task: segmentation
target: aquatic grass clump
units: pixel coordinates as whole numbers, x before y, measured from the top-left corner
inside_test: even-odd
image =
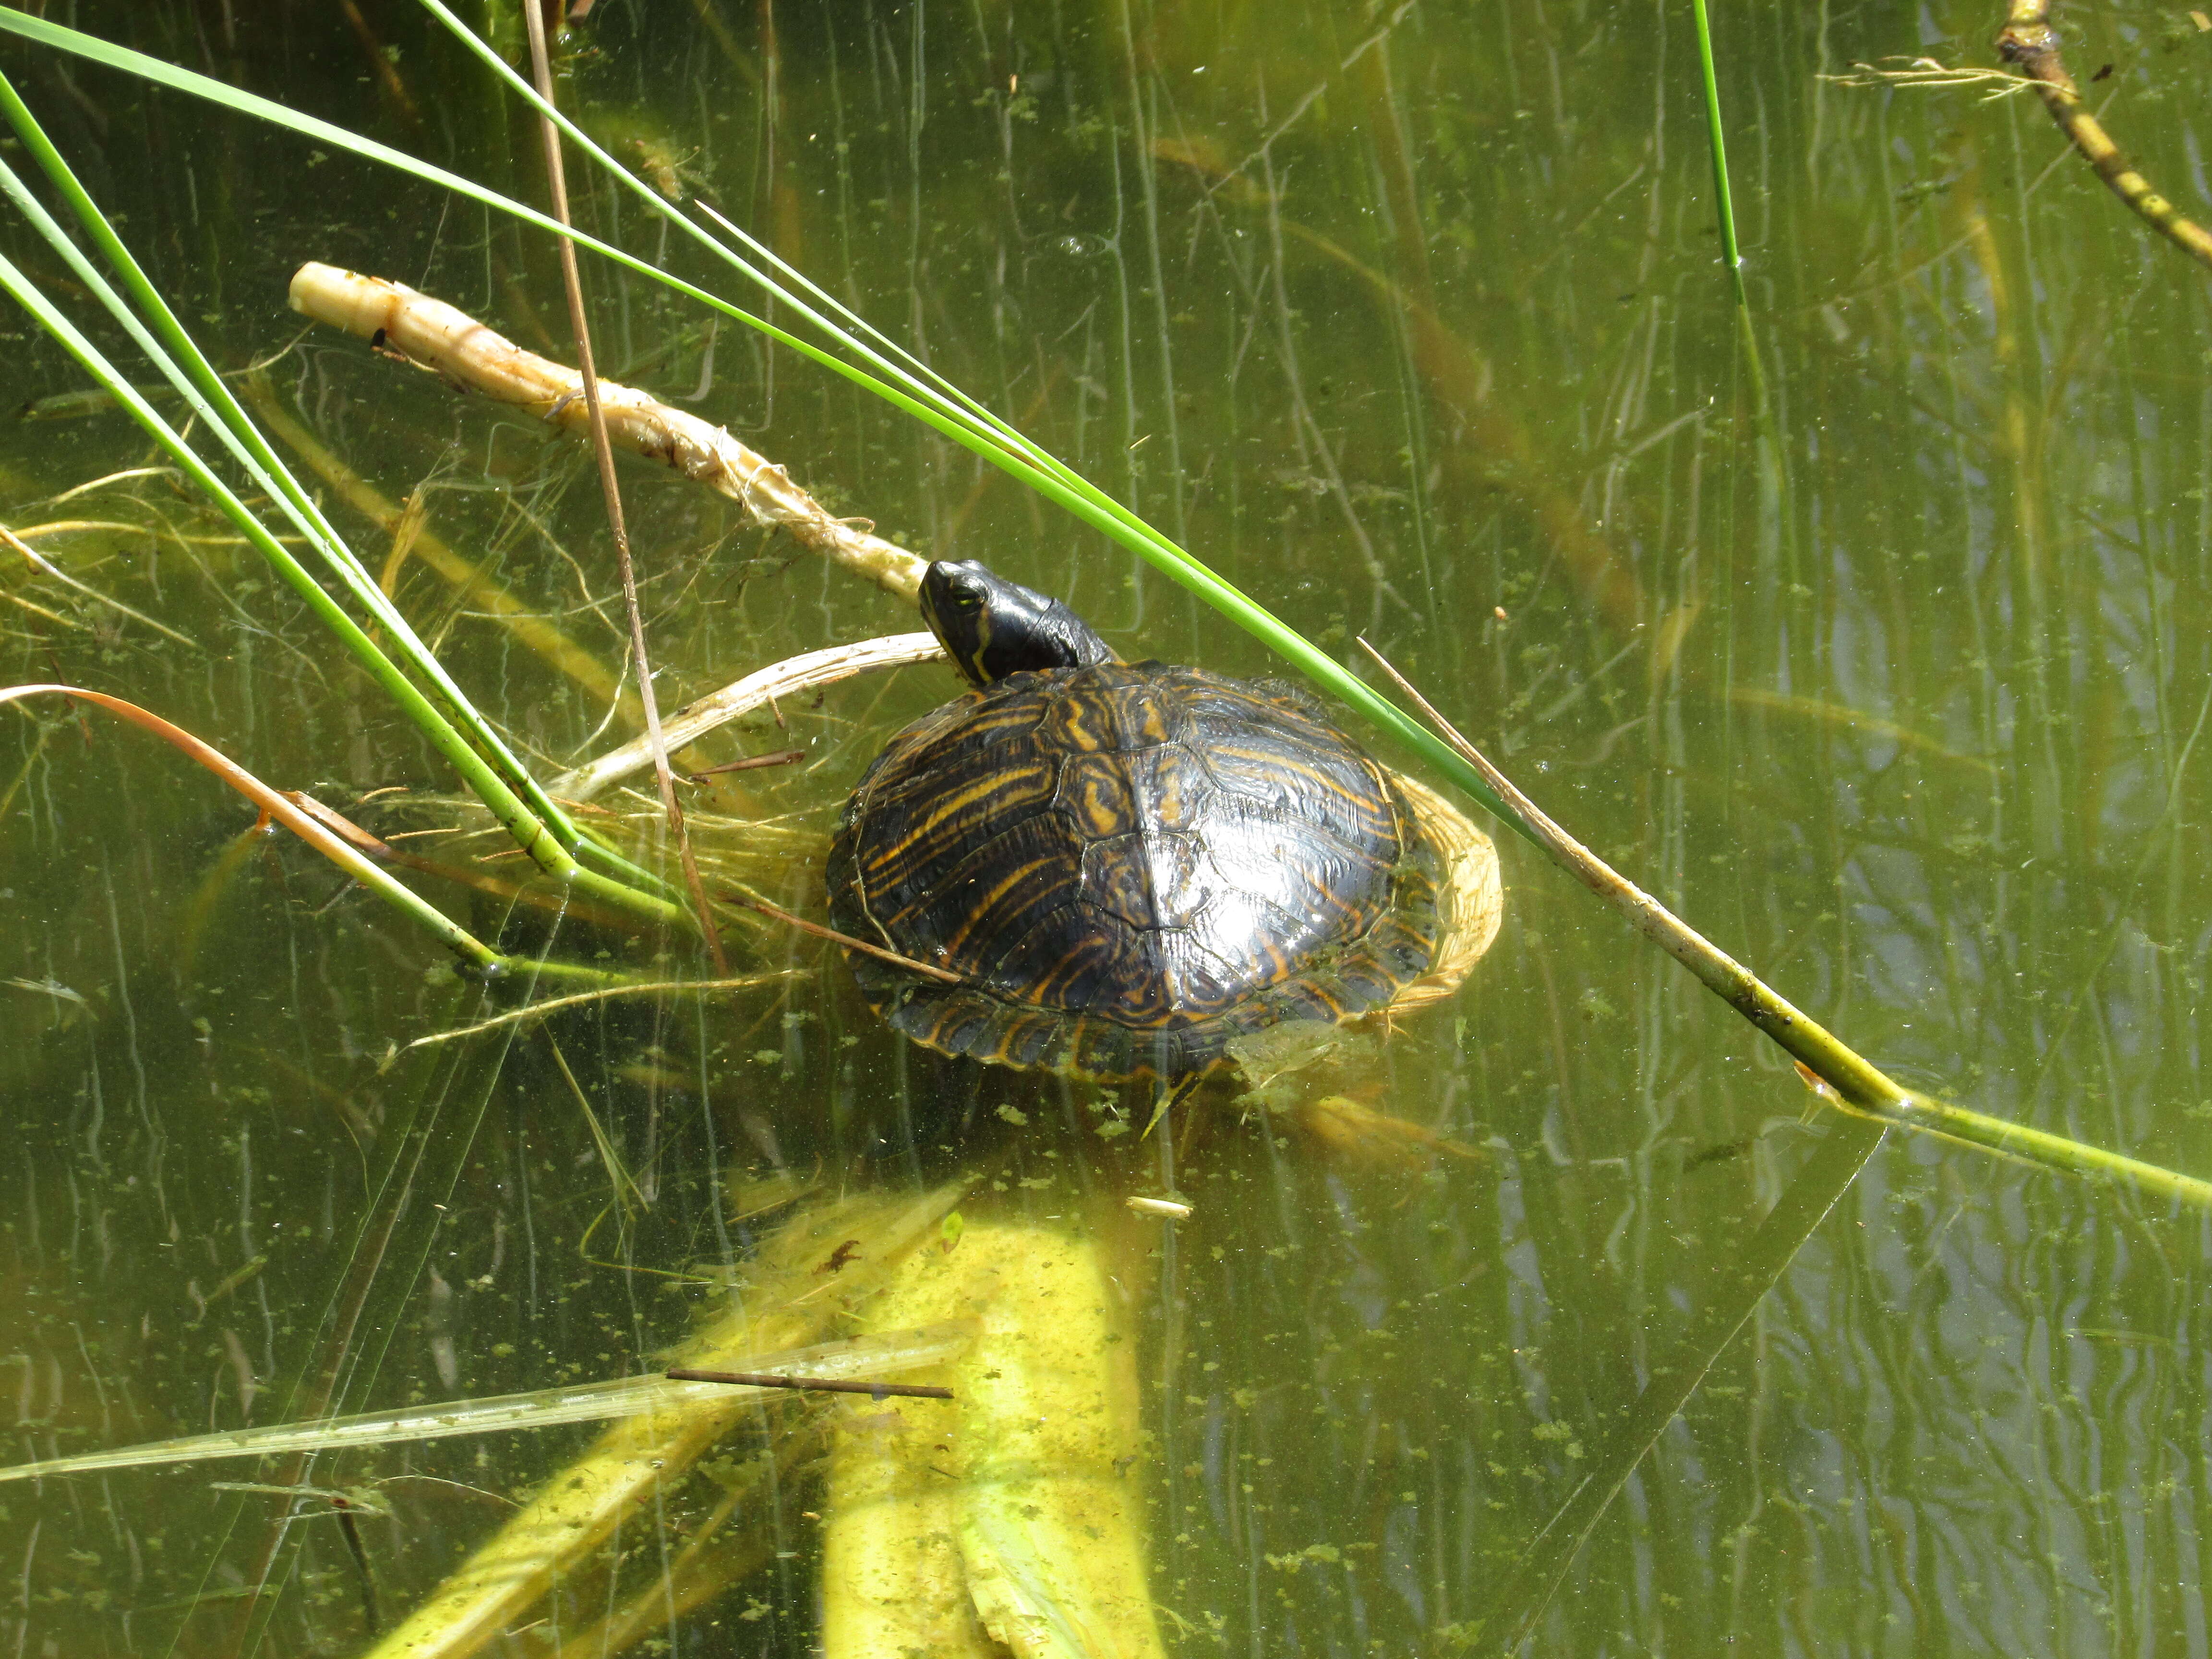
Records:
[[[1519,833],[1565,858],[1479,761],[1420,726],[1129,511],[898,350],[872,331],[863,338],[834,319],[850,313],[740,232],[748,251],[762,257],[775,275],[724,246],[599,149],[434,0],[428,6],[522,97],[667,222],[678,226],[867,367],[859,367],[615,248],[449,173],[206,78],[21,15],[0,13],[0,27],[331,142],[466,195],[655,279],[805,355],[1000,465],[1199,593],[1416,749]],[[2014,1128],[1900,1090],[1856,1054],[1702,941],[1675,951],[1722,995],[1856,1109],[1893,1111],[1908,1125],[2074,1172],[2121,1174],[2203,1204],[2203,1185],[2053,1136]],[[498,777],[471,776],[493,807],[541,864],[562,869],[562,852]],[[33,294],[23,301],[123,398],[130,391],[51,307]],[[384,678],[411,714],[435,734],[436,713],[386,664]],[[325,600],[325,620],[367,646],[366,637]],[[132,411],[160,434],[159,418],[138,399]],[[899,580],[912,567],[884,566],[876,579]],[[1717,181],[1724,188],[1724,157],[1716,141]],[[682,914],[666,901],[654,901],[663,920]],[[732,469],[718,459],[708,470],[726,474]],[[1723,216],[1733,246],[1732,215]],[[199,465],[211,489],[222,487]]]
[[[291,475],[150,282],[5,76],[0,75],[0,109],[123,284],[120,293],[85,257],[9,167],[0,162],[0,190],[61,258],[319,557],[342,590],[392,636],[407,665],[404,672],[343,613],[246,506],[94,348],[9,265],[5,286],[183,468],[324,621],[516,835],[520,845],[551,875],[562,875],[578,857],[598,862],[603,856],[551,802],[356,559],[304,488]],[[623,902],[632,879],[656,886],[659,878],[630,867],[618,870],[604,896]],[[436,702],[417,690],[410,675],[428,684]],[[586,884],[605,877],[578,868]]]

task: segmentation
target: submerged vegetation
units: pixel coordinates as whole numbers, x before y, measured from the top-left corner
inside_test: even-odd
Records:
[[[463,20],[429,0],[305,25],[280,9],[153,7],[74,20],[150,58],[8,10],[5,285],[21,306],[21,418],[0,446],[14,764],[0,763],[0,925],[9,938],[0,1084],[26,1152],[9,1215],[24,1459],[623,1376],[688,1340],[720,1360],[964,1317],[957,1432],[866,1406],[740,1403],[626,1420],[570,1468],[550,1436],[290,1455],[236,1481],[190,1462],[21,1486],[19,1649],[341,1651],[516,1628],[538,1650],[872,1651],[891,1640],[975,1653],[1654,1649],[1688,1631],[1772,1647],[2186,1648],[2204,1478],[2196,1348],[2209,1145],[2192,1018],[2205,968],[2190,763],[2212,702],[2212,661],[2191,635],[2208,496],[2196,294],[2000,105],[1820,78],[1923,36],[1899,15],[1747,21],[1717,55],[1694,9],[1717,205],[1680,143],[1685,18],[1313,8],[1302,29],[1234,12],[730,14],[600,5],[558,43],[590,319],[601,370],[734,431],[725,501],[644,467],[617,468],[636,563],[607,531],[569,391],[475,401],[284,317],[284,279],[318,259],[439,291],[556,362],[566,337],[519,9]],[[929,668],[837,679],[824,649],[908,631],[914,557],[980,554],[1081,604],[1125,651],[1258,673],[1279,653],[1421,770],[1561,859],[1796,1057],[1812,1091],[1523,848],[1504,940],[1457,999],[1387,1033],[1262,1054],[1188,1099],[976,1071],[904,1048],[866,1017],[818,926],[828,816],[889,729],[945,694]],[[724,724],[672,724],[659,802],[592,760],[725,681]],[[171,733],[305,844],[267,837],[93,712]],[[2194,40],[2096,23],[2146,105],[2170,97]],[[2101,179],[2169,234],[2085,137],[2077,88],[2045,45],[2028,76]],[[1398,665],[1505,769],[1371,686],[1357,639]],[[1752,108],[1755,179],[1731,210],[1721,112]],[[1723,957],[1605,865],[1740,945]],[[1829,1104],[1938,1133],[1887,1143]],[[1566,844],[1508,775],[1605,856]],[[80,400],[88,371],[137,427]]]

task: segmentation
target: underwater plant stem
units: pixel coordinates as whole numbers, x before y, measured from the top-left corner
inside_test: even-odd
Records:
[[[358,514],[387,534],[404,535],[411,518],[415,525],[406,556],[427,565],[474,610],[486,614],[520,643],[597,700],[617,705],[618,717],[635,726],[643,722],[635,695],[622,688],[617,673],[535,609],[520,602],[479,568],[420,524],[420,518],[384,495],[328,448],[285,409],[264,371],[256,369],[245,379],[245,397],[261,422]]]
[[[253,802],[265,818],[282,824],[363,886],[433,933],[459,957],[482,974],[497,975],[511,966],[508,959],[494,951],[302,808],[204,740],[137,704],[107,694],[61,684],[32,684],[0,688],[0,704],[37,696],[55,695],[89,702],[164,739]]]
[[[1362,644],[1404,694],[1528,825],[1532,838],[1559,864],[1620,912],[1638,931],[1683,963],[1705,985],[1828,1086],[1820,1097],[1845,1111],[2066,1173],[2131,1182],[2142,1188],[2212,1215],[2212,1183],[2040,1130],[2012,1123],[1904,1088],[1611,867],[1547,816],[1467,740],[1373,646]]]
[[[2006,24],[1994,41],[2001,58],[2031,80],[2053,120],[2112,191],[2148,224],[2201,264],[2212,267],[2212,234],[2184,216],[2131,165],[2084,102],[2079,88],[2060,57],[2057,31],[2050,22],[2051,0],[2011,0]]]
[[[881,1297],[863,1310],[864,1328],[972,1316],[981,1324],[975,1345],[927,1376],[957,1395],[957,1405],[842,1414],[832,1437],[821,1570],[819,1651],[829,1659],[886,1659],[893,1654],[927,1654],[931,1659],[1164,1659],[1147,1578],[1143,1503],[1127,1472],[1148,1449],[1140,1425],[1130,1295],[1112,1273],[1107,1249],[1091,1228],[1013,1216],[975,1216],[948,1249],[912,1251],[890,1275]]]
[[[698,926],[719,977],[728,977],[728,960],[700,874],[671,770],[660,723],[630,544],[605,412],[599,396],[593,349],[574,240],[563,234],[557,245],[592,449],[624,599],[637,691],[667,824],[675,842]],[[539,123],[553,214],[565,229],[572,224],[558,131],[549,118]],[[550,109],[554,93],[542,7],[526,3],[524,9],[534,71],[541,97]]]
[[[206,649],[198,641],[77,579],[53,564],[4,523],[0,523],[0,544],[15,552],[48,580],[68,588],[88,600],[108,608],[196,653],[204,654]],[[19,601],[52,620],[66,621],[26,601]]]
[[[568,964],[534,960],[527,964],[531,971],[550,977],[558,974],[577,978],[588,970],[599,980],[596,989],[533,1002],[468,1024],[433,1032],[410,1041],[404,1048],[409,1050],[453,1042],[508,1026],[545,1018],[562,1009],[624,996],[716,995],[757,988],[794,976],[792,970],[777,969],[724,980],[636,980],[611,970],[581,969]]]
[[[408,869],[447,884],[471,889],[511,904],[523,904],[599,927],[627,928],[631,919],[604,907],[580,901],[567,892],[551,890],[471,867],[446,863],[389,844],[303,791],[285,791],[285,797],[382,866]]]
[[[1582,1546],[1642,1459],[1680,1411],[1881,1143],[1885,1131],[1876,1125],[1837,1121],[1740,1249],[1732,1255],[1733,1270],[1714,1275],[1717,1294],[1668,1352],[1649,1365],[1648,1380],[1621,1421],[1600,1445],[1584,1473],[1542,1529],[1527,1543],[1486,1613],[1451,1633],[1462,1643],[1492,1629],[1501,1633],[1492,1651],[1515,1652],[1532,1632]]]
[[[1719,232],[1724,259],[1730,276],[1735,302],[1740,310],[1747,306],[1747,298],[1734,214],[1707,0],[1692,0]]]

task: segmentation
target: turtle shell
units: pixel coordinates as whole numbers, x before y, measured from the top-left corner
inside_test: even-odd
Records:
[[[1340,1020],[1381,1006],[1430,969],[1437,945],[1439,860],[1396,783],[1310,699],[1291,689],[1152,662],[1018,673],[944,705],[895,735],[863,778],[842,814],[827,872],[835,925],[854,938],[959,975],[954,985],[858,951],[847,952],[869,1005],[908,1037],[951,1055],[1105,1079],[1178,1076],[1211,1066],[1233,1036],[1285,1020]]]

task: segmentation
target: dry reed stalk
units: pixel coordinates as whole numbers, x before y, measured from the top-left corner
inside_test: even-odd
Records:
[[[399,283],[311,261],[296,272],[289,289],[292,307],[307,316],[386,347],[438,373],[454,386],[527,411],[552,424],[580,431],[587,424],[581,377],[576,370],[523,349],[457,308]],[[927,561],[875,535],[865,524],[836,518],[777,465],[714,425],[632,388],[600,380],[598,388],[611,442],[672,467],[736,501],[763,526],[784,528],[803,544],[911,604]]]
[[[2142,220],[2200,263],[2212,267],[2212,234],[2186,217],[2133,167],[2086,106],[2076,84],[2060,57],[2057,32],[2050,22],[2051,0],[2012,0],[2006,25],[1995,40],[2000,56],[2033,82],[2052,118],[2111,191]]]

